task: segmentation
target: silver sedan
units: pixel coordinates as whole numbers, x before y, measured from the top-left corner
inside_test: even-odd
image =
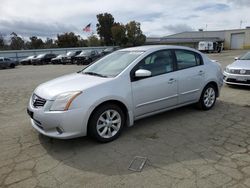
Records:
[[[162,46],[145,46],[123,49],[112,53],[106,56],[78,72],[55,79],[42,84],[35,89],[30,99],[27,111],[30,116],[32,126],[39,132],[47,136],[57,138],[63,139],[89,135],[101,142],[108,142],[117,138],[121,133],[124,126],[132,126],[136,120],[172,109],[191,104],[196,103],[204,110],[208,110],[213,107],[220,92],[220,89],[223,83],[223,75],[220,65],[212,61],[205,55],[191,48],[176,46]]]
[[[236,56],[235,60],[237,60],[231,64],[227,66],[224,72],[224,82],[229,85],[241,85],[250,86],[250,52],[247,52],[247,53],[238,58]]]

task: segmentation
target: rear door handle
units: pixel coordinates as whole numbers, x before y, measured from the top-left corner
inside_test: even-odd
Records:
[[[170,78],[168,82],[168,84],[171,84],[177,80],[173,78]]]

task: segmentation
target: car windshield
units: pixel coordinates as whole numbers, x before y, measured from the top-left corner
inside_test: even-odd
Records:
[[[58,58],[63,57],[63,54],[61,54],[59,55],[55,56]]]
[[[140,51],[117,51],[103,58],[91,65],[86,68],[81,72],[84,74],[88,74],[105,77],[114,77],[118,75],[120,73],[130,64],[144,52]]]
[[[250,52],[247,52],[247,53],[240,57],[239,60],[250,60]]]
[[[45,54],[41,54],[37,56],[37,58],[41,58],[45,56]]]

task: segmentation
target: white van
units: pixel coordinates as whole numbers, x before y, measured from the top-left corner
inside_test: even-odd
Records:
[[[214,42],[210,41],[200,41],[198,45],[198,50],[202,52],[216,52],[220,53],[223,47],[223,43]]]

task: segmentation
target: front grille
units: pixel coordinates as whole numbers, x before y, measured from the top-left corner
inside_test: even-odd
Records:
[[[230,73],[235,74],[246,75],[250,75],[250,70],[240,69],[232,69],[231,68]]]
[[[32,98],[33,106],[36,108],[43,107],[45,105],[46,101],[46,100],[34,94],[33,94]]]
[[[250,84],[250,80],[242,81],[237,80],[232,78],[229,78],[225,81],[229,82],[238,83],[246,84]]]

